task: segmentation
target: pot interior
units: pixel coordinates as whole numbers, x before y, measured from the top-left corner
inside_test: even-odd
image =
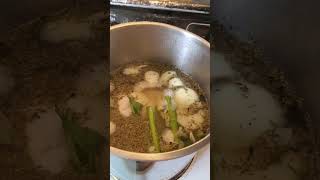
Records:
[[[175,66],[185,73],[191,76],[200,86],[204,91],[208,99],[210,99],[210,46],[208,42],[197,36],[182,29],[165,24],[149,22],[137,22],[135,23],[128,23],[114,26],[110,28],[110,71],[111,71],[121,65],[134,62],[153,62],[167,64]],[[111,147],[111,152],[121,156],[125,158],[142,161],[165,160],[180,157],[195,152],[209,142],[209,134],[201,140],[185,148],[169,152],[156,154],[148,153],[135,153],[126,151]]]
[[[203,89],[207,94],[207,98],[210,98],[210,46],[208,42],[195,35],[181,29],[166,24],[146,22],[129,23],[111,27],[110,34],[110,70],[111,70],[121,65],[136,61],[153,61],[176,66],[185,73],[190,75]]]

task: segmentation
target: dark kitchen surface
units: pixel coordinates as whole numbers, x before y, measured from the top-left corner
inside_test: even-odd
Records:
[[[126,8],[116,7],[112,6],[110,10],[110,22],[111,26],[117,24],[130,22],[141,21],[147,21],[160,22],[169,24],[185,29],[188,25],[188,24],[196,22],[197,23],[210,23],[210,16],[208,15],[197,14],[177,12],[166,11],[154,10],[149,10],[137,8]],[[207,27],[194,26],[189,30],[194,33],[208,40],[209,38],[209,28]]]

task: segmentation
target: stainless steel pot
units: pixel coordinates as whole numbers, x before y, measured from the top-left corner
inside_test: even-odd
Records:
[[[205,40],[185,30],[166,24],[151,22],[133,22],[112,26],[110,29],[110,69],[111,71],[118,66],[124,64],[135,61],[154,61],[174,65],[186,73],[191,75],[200,85],[204,89],[208,99],[210,99],[210,44]],[[209,143],[210,138],[210,134],[201,140],[190,146],[174,151],[162,153],[139,153],[122,150],[114,147],[110,147],[110,153],[128,160],[139,161],[158,161],[174,159],[194,153]]]

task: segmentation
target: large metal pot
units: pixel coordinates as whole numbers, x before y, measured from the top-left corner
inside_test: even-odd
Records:
[[[204,89],[208,99],[210,99],[210,43],[196,35],[182,29],[166,24],[151,22],[133,22],[112,26],[110,29],[110,71],[120,65],[135,61],[154,61],[174,65],[186,73],[191,75],[200,85]],[[174,151],[162,153],[139,153],[122,150],[114,147],[110,147],[110,154],[129,160],[138,161],[155,161],[168,160],[185,156],[195,152],[209,143],[210,135],[207,135],[206,137],[190,146]]]

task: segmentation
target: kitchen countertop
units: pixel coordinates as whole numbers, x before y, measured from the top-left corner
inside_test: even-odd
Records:
[[[190,12],[205,14],[208,14],[210,9],[210,0],[110,0],[110,3],[113,5],[131,7],[137,7],[151,9],[162,9],[179,11]]]

